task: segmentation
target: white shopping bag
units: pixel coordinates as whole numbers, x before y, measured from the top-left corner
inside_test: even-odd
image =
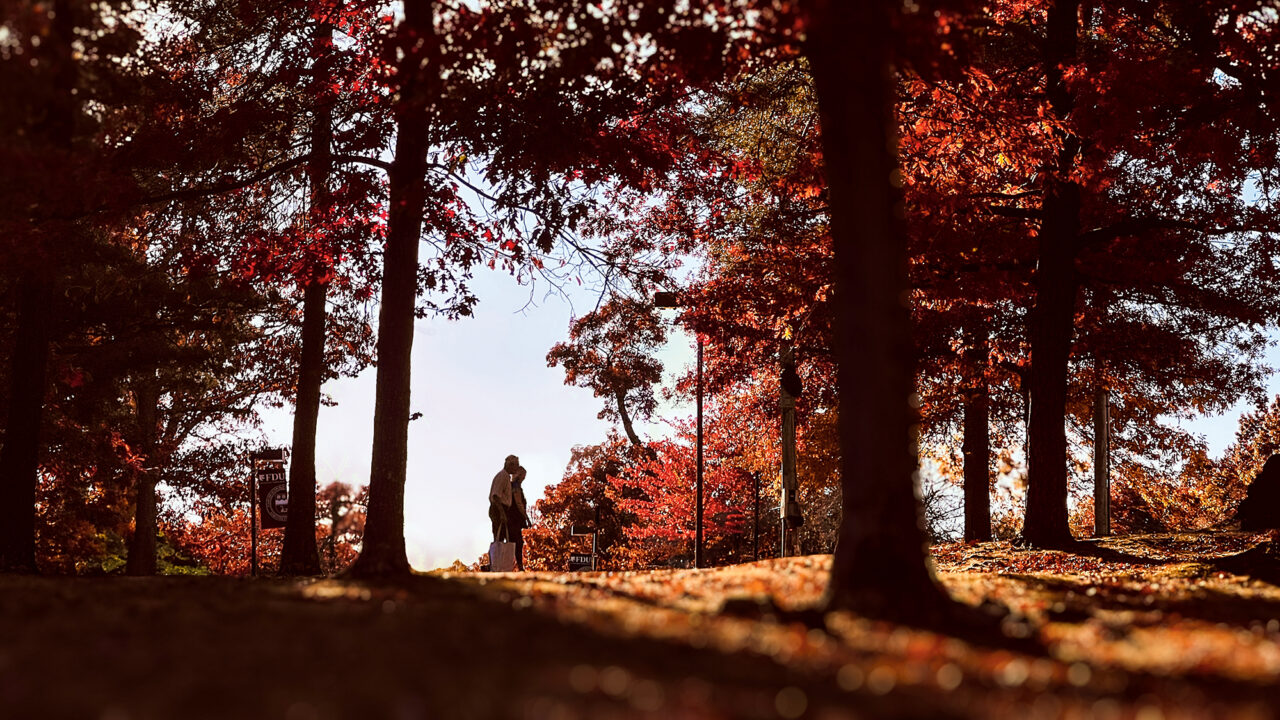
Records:
[[[494,541],[489,548],[490,570],[494,572],[513,572],[516,568],[516,548],[514,543],[505,541]]]

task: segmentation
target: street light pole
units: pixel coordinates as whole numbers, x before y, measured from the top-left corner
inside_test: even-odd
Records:
[[[257,529],[257,493],[256,478],[258,470],[258,454],[253,454],[251,458],[251,470],[249,480],[249,500],[251,511],[251,577],[257,577],[258,544]]]
[[[1109,407],[1108,392],[1101,378],[1103,364],[1101,360],[1096,360],[1099,378],[1095,382],[1094,417],[1094,485],[1095,509],[1095,537],[1105,537],[1110,535],[1110,512],[1109,501],[1110,497],[1109,438]]]
[[[695,568],[704,568],[703,537],[703,491],[704,469],[703,438],[703,340],[699,334],[697,340],[696,401],[696,481],[695,504],[696,508],[695,529],[696,538],[695,551]]]
[[[797,398],[802,391],[795,367],[795,356],[788,335],[780,357],[782,369],[779,387],[779,405],[782,417],[781,440],[781,483],[780,524],[780,546],[779,557],[788,557],[795,540],[792,531],[800,526],[803,521],[798,499],[795,408]]]
[[[753,561],[759,561],[759,525],[760,493],[759,486],[760,474],[758,470],[752,472],[753,480],[754,514],[753,525]]]

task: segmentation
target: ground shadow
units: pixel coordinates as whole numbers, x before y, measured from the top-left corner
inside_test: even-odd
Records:
[[[1059,607],[1050,607],[1049,614],[1052,619],[1068,622],[1079,622],[1095,615],[1098,610],[1131,611],[1150,618],[1149,625],[1163,622],[1159,615],[1172,615],[1214,623],[1222,623],[1244,627],[1265,626],[1280,615],[1280,600],[1235,595],[1207,586],[1197,587],[1191,597],[1170,596],[1159,592],[1145,593],[1115,585],[1094,583],[1087,579],[1070,576],[1007,574],[1002,577],[1018,581],[1030,588],[1062,595]]]
[[[779,703],[831,710],[830,717],[967,717],[938,696],[841,691],[831,669],[791,667],[754,653],[728,653],[650,638],[608,634],[533,608],[526,598],[501,586],[421,576],[388,584],[333,581],[249,581],[220,578],[152,579],[58,579],[0,577],[0,665],[0,705],[15,717],[246,718],[484,718],[779,717]]]
[[[1041,547],[1029,545],[1016,544],[1012,547],[1013,552],[1028,552],[1057,551],[1080,556],[1093,558],[1105,562],[1148,566],[1168,564],[1169,560],[1159,559],[1128,553],[1101,545],[1096,540],[1088,539],[1073,539],[1073,540],[1047,547]]]

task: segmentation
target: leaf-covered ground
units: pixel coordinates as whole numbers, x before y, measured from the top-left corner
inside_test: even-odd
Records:
[[[683,718],[993,718],[1280,718],[1280,591],[1276,557],[1245,550],[1268,537],[1234,532],[1125,537],[1090,546],[1087,554],[1017,550],[1004,543],[943,545],[935,550],[940,577],[952,594],[966,603],[998,602],[1013,610],[1005,631],[1015,639],[979,645],[938,634],[842,614],[803,614],[821,594],[831,558],[817,555],[702,571],[427,576],[396,584],[203,578],[0,578],[0,717],[153,718]]]

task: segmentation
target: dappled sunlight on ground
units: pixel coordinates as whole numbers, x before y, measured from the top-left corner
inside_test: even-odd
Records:
[[[707,570],[601,573],[438,574],[389,583],[198,578],[90,579],[0,577],[0,703],[18,716],[149,718],[180,717],[775,718],[950,717],[1139,718],[1274,718],[1280,664],[1280,588],[1235,572],[1258,552],[1232,557],[1269,537],[1228,532],[1122,538],[1085,546],[1077,553],[1020,550],[1006,543],[950,544],[935,548],[940,580],[957,600],[973,605],[997,603],[1010,609],[1006,633],[978,643],[849,614],[816,612],[830,567],[830,556],[788,558]]]
[[[935,695],[941,709],[962,698],[965,706],[1021,716],[1272,717],[1270,692],[1280,675],[1280,588],[1216,569],[1216,560],[1256,545],[1266,535],[1231,533],[1192,533],[1112,539],[1096,544],[1097,555],[1016,549],[1010,543],[948,544],[935,549],[940,579],[955,599],[974,605],[996,602],[1012,610],[1019,626],[1045,649],[1035,654],[977,647],[945,636],[836,613],[826,615],[818,628],[788,616],[820,602],[831,557],[790,558],[711,570],[567,574],[537,573],[486,576],[488,587],[542,611],[606,634],[652,637],[724,653],[746,652],[767,656],[780,665],[825,676],[844,692],[885,696],[901,693]],[[477,576],[460,575],[463,582],[478,582]]]

